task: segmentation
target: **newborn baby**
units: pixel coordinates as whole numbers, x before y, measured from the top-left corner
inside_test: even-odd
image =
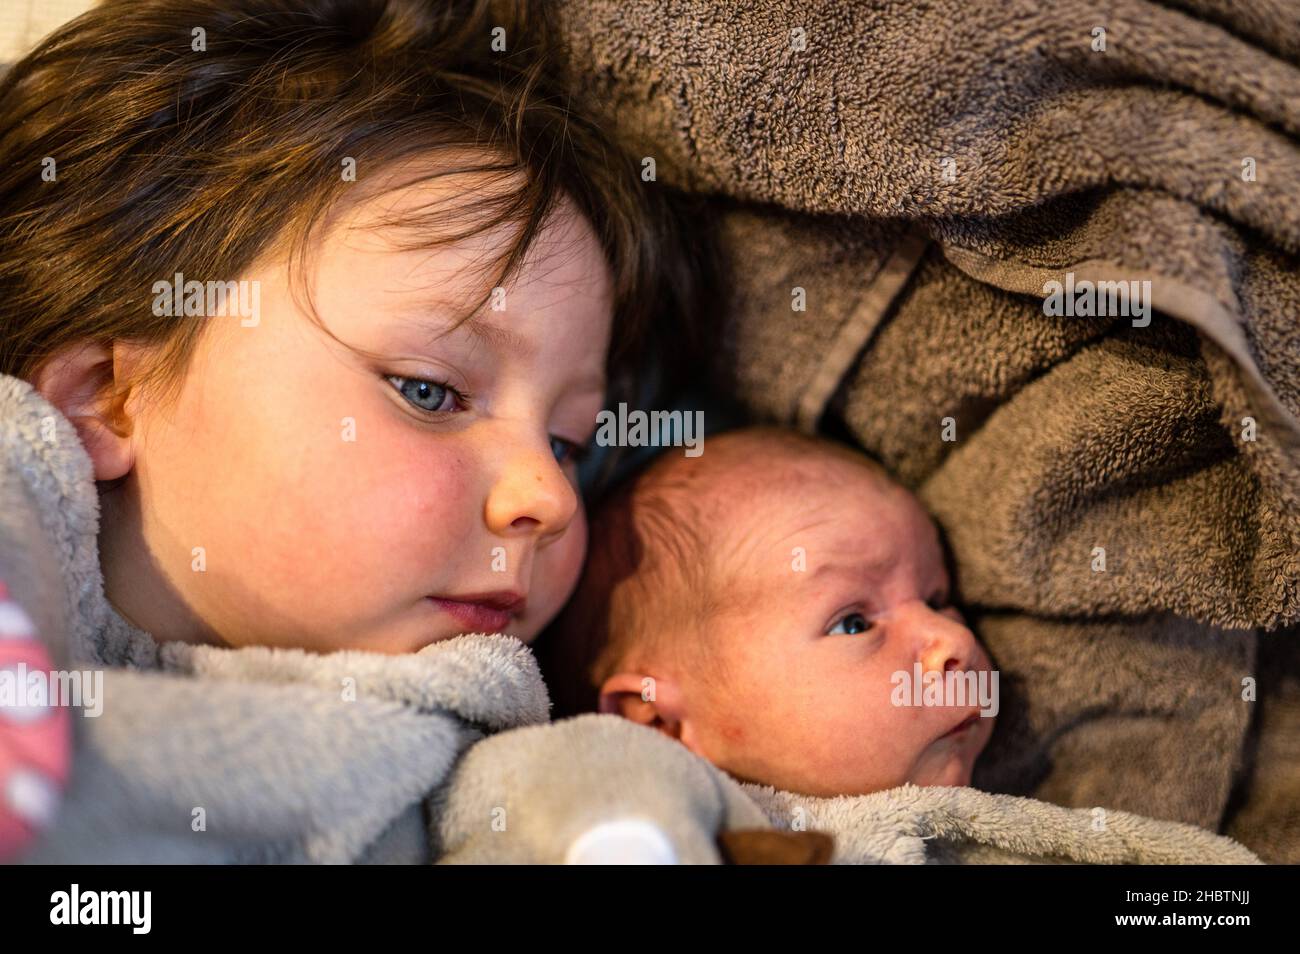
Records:
[[[587,565],[572,602],[536,648],[560,716],[592,711],[615,713],[664,732],[738,779],[810,795],[863,794],[902,785],[968,786],[975,761],[991,736],[996,708],[996,676],[982,647],[949,601],[950,584],[937,531],[918,501],[867,458],[835,443],[772,428],[752,428],[712,437],[699,458],[666,452],[607,501],[594,515]],[[994,683],[993,706],[968,692],[961,706],[913,684],[918,676],[932,687],[945,681]]]

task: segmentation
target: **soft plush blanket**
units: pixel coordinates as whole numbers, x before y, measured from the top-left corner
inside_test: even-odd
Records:
[[[840,433],[879,458],[921,495],[947,532],[962,596],[1004,677],[1003,718],[975,777],[979,786],[1084,807],[1100,803],[1234,833],[1266,858],[1300,862],[1300,752],[1295,635],[1300,598],[1300,3],[1229,4],[1214,0],[938,0],[934,2],[803,0],[561,0],[574,92],[636,156],[655,159],[656,182],[715,197],[730,274],[715,380],[755,417]]]
[[[784,832],[821,832],[832,838],[832,864],[1070,863],[1077,864],[1252,864],[1259,859],[1236,842],[1198,827],[1103,809],[1068,809],[1037,800],[964,788],[906,786],[865,796],[814,798],[736,781],[660,733],[616,716],[591,714],[495,735],[472,748],[439,798],[439,853],[443,863],[555,863],[602,857],[601,837],[637,859],[681,863],[714,863],[745,835],[769,825]]]

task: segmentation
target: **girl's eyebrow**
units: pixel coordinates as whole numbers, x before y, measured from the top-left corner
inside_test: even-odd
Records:
[[[402,323],[427,333],[427,344],[434,344],[460,328],[466,329],[472,336],[489,344],[494,350],[508,352],[521,358],[531,357],[535,352],[535,348],[518,334],[500,326],[488,324],[473,316],[466,319],[457,326],[447,316],[447,302],[440,299],[433,302],[422,302],[401,316]]]
[[[471,334],[486,341],[498,350],[508,352],[521,359],[530,359],[536,355],[537,347],[518,334],[506,328],[484,322],[475,317],[470,317],[464,324]],[[577,394],[595,393],[604,394],[607,383],[604,373],[594,373],[580,378],[570,384],[568,390]]]
[[[500,326],[488,324],[472,317],[465,321],[463,326],[473,335],[487,342],[498,350],[509,352],[518,358],[532,358],[536,352],[535,347],[518,334]]]
[[[534,357],[537,347],[518,334],[506,328],[484,322],[473,315],[461,324],[472,336],[484,341],[496,351],[509,353],[522,359]],[[607,381],[604,373],[596,372],[579,378],[570,384],[568,390],[575,394],[595,393],[604,395],[607,387]],[[429,344],[433,343],[455,330],[449,323],[444,325],[429,321],[429,312],[425,311],[419,317],[408,319],[408,323],[416,325],[429,332]]]

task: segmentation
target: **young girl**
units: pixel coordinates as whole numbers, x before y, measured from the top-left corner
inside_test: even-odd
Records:
[[[690,314],[699,291],[698,245],[681,227],[687,216],[595,127],[567,107],[548,21],[514,3],[409,0],[108,0],[54,34],[3,78],[0,100],[0,373],[27,381],[69,420],[92,462],[100,507],[98,541],[105,596],[122,619],[162,642],[406,654],[465,632],[506,632],[528,643],[557,612],[576,583],[587,538],[576,473],[610,383],[625,386],[632,357],[667,334],[668,316]]]

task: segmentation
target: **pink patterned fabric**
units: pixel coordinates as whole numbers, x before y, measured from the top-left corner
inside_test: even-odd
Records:
[[[23,705],[21,695],[16,700],[9,694],[0,691],[0,862],[14,860],[41,829],[50,824],[68,776],[71,756],[70,710],[53,698],[48,706]],[[28,679],[34,674],[49,674],[52,662],[29,616],[10,598],[6,585],[0,581],[0,671],[11,671],[15,686],[21,690],[17,677],[26,672]]]

